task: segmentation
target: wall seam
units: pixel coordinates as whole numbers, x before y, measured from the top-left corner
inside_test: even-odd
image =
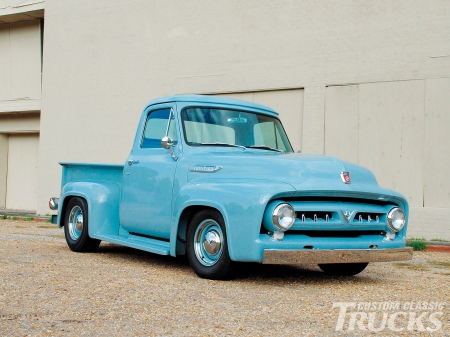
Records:
[[[5,185],[5,189],[4,204],[5,210],[7,206],[8,185],[8,178],[9,160],[9,135],[7,135],[6,154],[6,166]]]
[[[423,139],[421,151],[422,151],[422,158],[423,162],[422,169],[422,176],[423,180],[422,189],[422,207],[425,208],[425,182],[426,184],[425,175],[425,145],[426,139],[425,141],[426,119],[427,112],[426,109],[427,89],[427,79],[424,79],[424,95],[423,104],[424,118],[422,131],[423,135]]]

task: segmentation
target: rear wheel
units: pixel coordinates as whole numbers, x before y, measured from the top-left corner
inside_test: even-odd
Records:
[[[326,273],[330,275],[341,276],[352,276],[358,274],[364,270],[367,267],[368,263],[343,263],[341,264],[319,264],[318,266]]]
[[[100,243],[100,240],[90,238],[88,234],[88,207],[86,202],[83,198],[75,197],[70,200],[65,213],[64,224],[64,229],[66,241],[71,250],[77,252],[86,252],[95,251],[98,247]]]
[[[231,277],[234,269],[234,263],[229,257],[225,227],[223,218],[221,214],[214,210],[204,210],[197,213],[190,222],[187,233],[187,257],[192,268],[197,275],[203,278],[219,280],[227,279]]]

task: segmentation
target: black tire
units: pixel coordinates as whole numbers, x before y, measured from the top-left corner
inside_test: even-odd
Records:
[[[318,266],[327,274],[337,276],[352,276],[358,274],[364,270],[367,267],[368,263],[343,263],[339,264],[319,264]]]
[[[66,241],[70,249],[75,252],[91,252],[97,249],[101,241],[99,240],[90,238],[88,234],[88,206],[86,201],[83,198],[75,197],[69,201],[64,218],[64,229]]]
[[[226,232],[223,218],[221,214],[214,210],[205,209],[194,215],[189,224],[187,232],[187,255],[190,266],[199,277],[214,280],[223,280],[231,278],[235,269],[235,264],[229,257]]]

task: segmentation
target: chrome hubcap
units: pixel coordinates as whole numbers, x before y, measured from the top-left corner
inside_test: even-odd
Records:
[[[215,264],[219,259],[222,253],[223,249],[223,242],[224,242],[222,229],[218,223],[214,220],[210,219],[206,219],[199,224],[194,235],[194,249],[195,255],[199,262],[205,266],[211,266]]]
[[[69,216],[68,224],[69,234],[72,240],[76,241],[81,236],[83,228],[84,217],[81,208],[78,206],[76,206],[71,209]]]
[[[204,250],[209,254],[215,255],[220,249],[221,245],[221,241],[219,233],[215,230],[210,230],[212,231],[207,232],[204,238],[203,245]]]

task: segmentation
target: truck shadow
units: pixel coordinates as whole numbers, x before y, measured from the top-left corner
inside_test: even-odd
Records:
[[[286,284],[286,282],[298,284],[334,284],[340,283],[344,280],[348,280],[354,283],[375,284],[381,282],[380,279],[371,277],[367,272],[351,277],[331,276],[324,273],[315,265],[266,265],[255,263],[237,263],[236,270],[234,277],[230,281],[261,283],[279,283]],[[186,277],[188,276],[197,277],[191,268],[187,259],[185,256],[175,258],[171,256],[164,256],[110,243],[102,243],[97,252],[106,255],[108,259],[124,261],[126,264],[133,263],[142,264],[158,268],[165,270],[169,269],[176,273],[181,274],[180,277]]]

